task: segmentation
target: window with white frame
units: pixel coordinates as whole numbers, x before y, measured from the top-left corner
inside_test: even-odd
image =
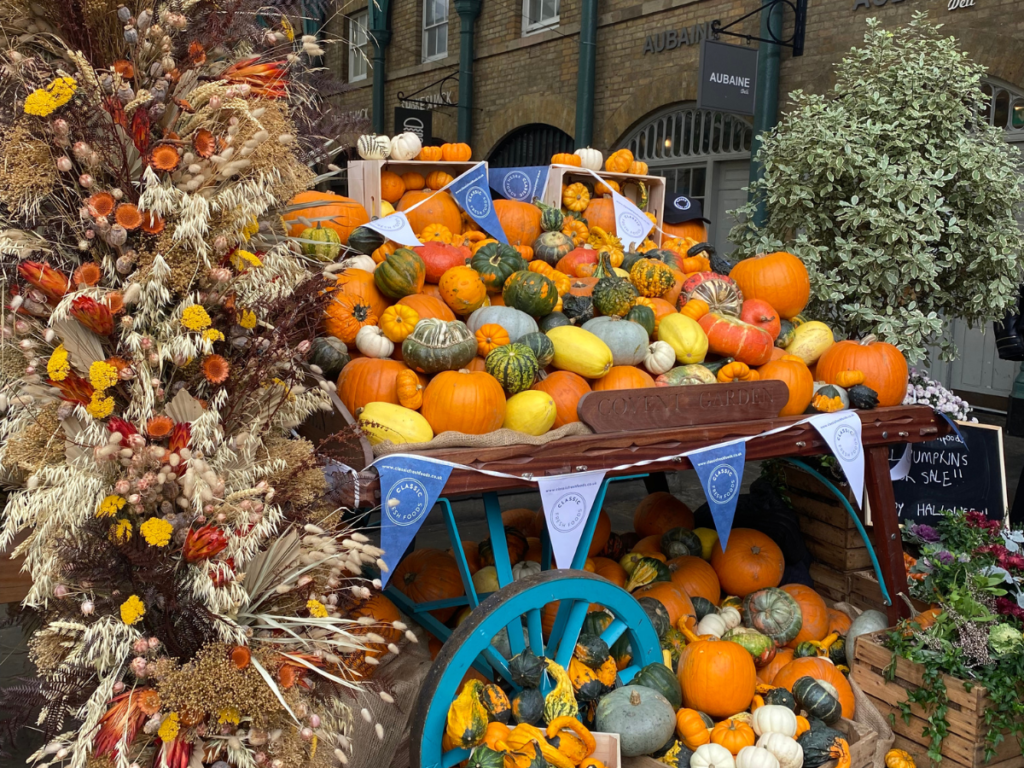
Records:
[[[423,47],[423,61],[429,61],[445,58],[448,54],[448,0],[424,0]]]
[[[523,34],[528,34],[556,26],[559,22],[560,0],[524,0],[523,11]]]
[[[353,82],[366,79],[368,72],[368,10],[350,15],[349,20],[349,44],[348,67],[348,81]]]

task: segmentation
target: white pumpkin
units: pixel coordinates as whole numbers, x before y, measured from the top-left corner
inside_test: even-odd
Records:
[[[391,150],[391,143],[389,137],[375,134],[361,135],[357,142],[357,151],[360,157],[365,160],[383,160],[389,157]]]
[[[747,746],[742,748],[736,757],[735,762],[735,768],[780,768],[780,764],[777,758],[772,753],[765,749],[755,746]]]
[[[346,269],[358,269],[372,273],[376,268],[376,264],[370,256],[359,254],[345,259],[341,262],[341,266]]]
[[[418,155],[422,148],[422,144],[419,138],[416,134],[409,132],[405,132],[392,137],[390,144],[390,155],[392,159],[400,161],[412,160]]]
[[[695,631],[698,636],[711,635],[720,638],[728,629],[726,623],[719,614],[712,613],[705,616],[697,625]]]
[[[666,341],[656,341],[649,345],[643,362],[648,372],[655,376],[665,373],[674,367],[676,359],[674,350]]]
[[[594,171],[600,171],[603,166],[604,159],[602,154],[599,150],[588,147],[582,149],[578,149],[573,153],[581,158],[582,167]]]
[[[795,713],[788,707],[784,706],[767,704],[754,710],[752,714],[752,727],[756,734],[760,736],[771,733],[780,733],[790,737],[795,736],[797,729],[797,722]]]
[[[355,342],[357,349],[367,357],[380,359],[387,358],[394,352],[394,343],[386,337],[378,326],[367,326],[361,328],[356,335]]]
[[[718,615],[725,621],[727,629],[732,629],[741,625],[742,621],[742,616],[739,610],[731,606],[721,608]]]
[[[722,746],[717,744],[710,743],[699,746],[691,757],[690,762],[691,768],[735,768],[735,761],[729,750]]]
[[[803,768],[803,753],[801,745],[792,737],[779,733],[767,733],[758,739],[756,746],[765,749],[776,757],[781,768]]]
[[[541,564],[534,561],[523,560],[512,566],[512,574],[514,580],[519,580],[537,574],[541,572]]]

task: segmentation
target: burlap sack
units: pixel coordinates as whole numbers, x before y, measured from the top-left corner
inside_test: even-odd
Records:
[[[469,435],[457,432],[446,432],[442,433],[429,442],[413,444],[406,443],[397,445],[389,441],[385,441],[373,447],[373,451],[375,458],[396,453],[405,453],[437,449],[475,447],[502,447],[516,445],[542,445],[565,437],[589,434],[593,431],[581,422],[573,422],[540,436],[532,436],[509,429],[501,429],[482,435]]]

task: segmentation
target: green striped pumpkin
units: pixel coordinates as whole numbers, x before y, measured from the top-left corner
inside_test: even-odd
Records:
[[[537,332],[524,335],[518,339],[519,343],[524,344],[529,347],[537,359],[538,363],[541,368],[545,368],[553,361],[554,353],[554,346],[552,341],[547,337],[545,333]]]
[[[551,312],[557,304],[559,297],[554,282],[545,276],[528,270],[523,270],[512,273],[505,282],[502,290],[502,294],[505,305],[519,310],[537,318],[543,317]]]
[[[540,369],[538,361],[530,347],[525,344],[516,342],[499,347],[491,351],[485,359],[485,370],[499,381],[509,394],[514,394],[529,389],[534,382]]]
[[[314,227],[308,228],[302,231],[300,235],[302,242],[300,246],[303,254],[324,262],[333,261],[341,251],[341,237],[334,229],[322,227],[319,223]]]

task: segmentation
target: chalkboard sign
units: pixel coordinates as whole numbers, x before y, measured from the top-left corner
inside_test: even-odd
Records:
[[[955,432],[936,440],[912,444],[909,466],[905,479],[893,481],[897,509],[902,522],[933,523],[943,510],[979,510],[992,519],[1004,520],[1007,508],[1007,499],[1001,427],[957,422],[963,440]],[[898,445],[890,449],[890,469],[895,468],[904,457],[906,446]]]

